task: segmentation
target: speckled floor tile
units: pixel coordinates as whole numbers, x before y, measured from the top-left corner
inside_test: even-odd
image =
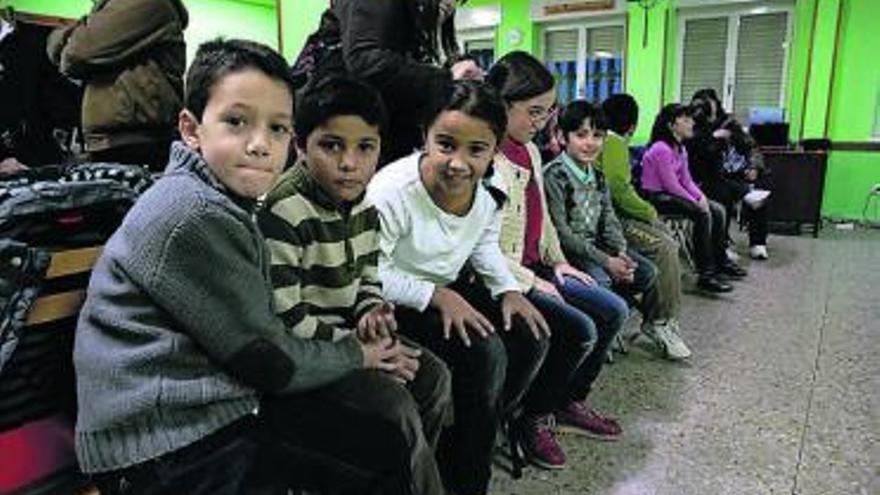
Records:
[[[569,468],[555,473],[528,467],[523,479],[515,481],[501,468],[496,470],[491,489],[493,495],[565,494],[630,495],[733,495],[774,494],[823,495],[880,494],[880,418],[880,295],[880,232],[826,232],[819,238],[773,236],[770,243],[771,259],[764,263],[743,261],[751,273],[730,295],[711,299],[686,293],[682,313],[683,335],[695,354],[688,363],[671,363],[656,357],[647,342],[637,343],[604,370],[590,401],[600,410],[618,416],[626,433],[619,442],[602,442],[567,436],[560,438],[569,459]],[[628,323],[638,325],[637,316]]]

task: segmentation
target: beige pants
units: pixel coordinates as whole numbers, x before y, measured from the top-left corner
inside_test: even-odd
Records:
[[[679,247],[668,228],[660,221],[656,220],[650,223],[621,217],[625,237],[630,247],[634,249],[655,263],[658,269],[657,288],[659,302],[658,319],[678,319],[681,299],[681,269],[678,254]]]

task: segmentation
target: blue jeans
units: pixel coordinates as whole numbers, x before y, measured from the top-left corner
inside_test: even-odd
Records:
[[[582,311],[593,319],[597,332],[597,340],[592,350],[578,368],[569,386],[568,400],[581,401],[585,400],[605,361],[605,357],[609,346],[622,327],[628,316],[628,307],[627,302],[597,280],[596,284],[588,285],[575,278],[566,276],[562,285],[555,282],[558,290],[569,304]]]
[[[627,255],[638,264],[634,274],[633,282],[628,284],[619,284],[614,281],[609,273],[600,264],[590,261],[582,263],[580,268],[590,275],[602,286],[613,290],[624,297],[630,304],[635,306],[642,314],[644,320],[651,322],[657,320],[659,315],[660,305],[656,284],[658,273],[658,269],[654,263],[634,250],[628,250]],[[634,297],[637,294],[642,294],[641,301],[637,302]]]
[[[533,288],[526,296],[542,314],[551,327],[550,347],[547,356],[524,401],[524,412],[529,415],[539,416],[551,413],[557,409],[565,406],[568,399],[569,389],[579,369],[596,344],[597,338],[596,326],[591,318],[577,307]]]

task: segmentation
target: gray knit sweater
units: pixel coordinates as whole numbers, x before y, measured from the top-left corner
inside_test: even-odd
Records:
[[[321,386],[362,365],[363,358],[358,343],[351,338],[335,343],[299,339],[288,333],[273,311],[267,252],[252,216],[253,202],[233,197],[211,172],[199,156],[181,143],[175,143],[166,174],[138,200],[109,242],[94,269],[78,326],[74,351],[79,407],[76,430],[76,451],[83,471],[90,473],[120,469],[175,451],[256,410],[260,393],[287,393]]]

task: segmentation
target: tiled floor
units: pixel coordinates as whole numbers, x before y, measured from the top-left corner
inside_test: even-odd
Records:
[[[880,231],[837,232],[827,228],[819,238],[771,236],[771,261],[749,264],[750,274],[731,295],[713,299],[686,294],[682,314],[683,333],[695,356],[686,364],[669,363],[654,356],[646,345],[637,345],[604,370],[592,400],[597,409],[617,415],[625,427],[625,437],[618,442],[606,443],[566,436],[561,440],[569,458],[569,468],[554,473],[529,467],[522,480],[512,481],[501,458],[493,480],[491,494],[702,495],[875,495],[880,494]]]

